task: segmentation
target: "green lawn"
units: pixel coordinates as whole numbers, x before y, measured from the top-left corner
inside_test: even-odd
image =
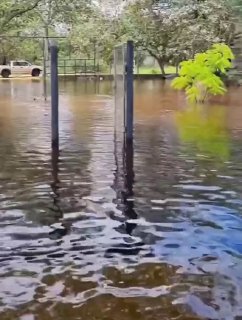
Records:
[[[139,74],[160,74],[161,72],[159,68],[155,67],[156,68],[148,67],[140,67],[139,70]],[[165,67],[165,70],[166,74],[175,74],[176,72],[176,68],[173,66],[169,66]],[[135,73],[137,73],[137,69],[135,69]]]

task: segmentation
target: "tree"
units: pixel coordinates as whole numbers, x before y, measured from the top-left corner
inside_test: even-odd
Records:
[[[91,0],[75,0],[71,1],[63,0],[1,0],[0,5],[0,23],[1,29],[0,33],[1,37],[0,42],[0,63],[4,63],[7,60],[23,57],[32,61],[43,58],[43,40],[40,38],[44,37],[47,39],[53,35],[63,35],[63,29],[66,35],[71,24],[76,20],[79,13],[87,12],[91,10]],[[29,39],[24,40],[25,36],[31,37],[32,36],[40,37],[38,41],[38,39],[33,40]],[[47,53],[48,41],[45,41],[46,50],[44,51]],[[11,38],[11,36],[21,36],[21,38]]]
[[[232,10],[224,0],[205,0],[201,1],[197,0],[169,1],[140,0],[128,5],[125,12],[123,21],[127,32],[132,39],[136,42],[137,46],[147,51],[150,55],[156,59],[160,67],[162,75],[165,75],[165,65],[170,63],[177,64],[186,59],[193,57],[196,53],[206,51],[213,43],[222,42],[230,44],[233,39],[235,31],[232,19]]]
[[[24,40],[23,38],[0,38],[0,65],[8,63],[9,60],[19,59],[23,58],[31,62],[35,62],[40,60],[42,56],[42,44],[40,40],[36,39],[28,39]]]
[[[35,19],[39,20],[39,24],[41,25],[44,32],[44,36],[48,37],[49,35],[48,31],[52,29],[53,30],[60,28],[60,27],[68,29],[71,25],[76,22],[77,16],[85,14],[90,14],[92,9],[91,0],[74,0],[70,1],[64,0],[42,0],[32,13],[35,17]]]
[[[94,8],[92,14],[84,15],[80,15],[76,22],[72,27],[69,34],[71,42],[72,47],[75,48],[75,52],[83,55],[89,58],[93,57],[95,50],[99,57],[104,61],[106,65],[110,65],[113,55],[113,50],[115,45],[121,40],[123,36],[126,37],[123,33],[122,26],[120,23],[120,18],[116,16],[112,17],[108,16],[97,8]]]
[[[14,0],[16,1],[8,0],[2,0],[0,4],[0,63],[6,64],[7,60],[14,59],[20,56],[24,51],[26,59],[31,57],[30,61],[35,59],[34,58],[38,56],[36,54],[40,48],[37,42],[31,41],[27,44],[23,39],[17,38],[12,38],[8,35],[19,35],[20,31],[25,28],[29,23],[29,16],[32,11],[36,9],[42,0]]]
[[[92,0],[74,0],[70,1],[64,0],[0,0],[0,33],[10,30],[8,29],[13,26],[17,19],[24,16],[24,20],[28,14],[32,12],[36,19],[40,18],[45,24],[50,23],[52,27],[55,20],[55,22],[69,23],[78,11],[88,10],[92,4]]]
[[[1,0],[0,5],[0,30],[1,34],[9,29],[13,24],[15,19],[26,14],[27,13],[35,9],[39,5],[42,0],[14,0],[16,1],[8,0]]]
[[[231,7],[234,11],[235,15],[240,16],[242,15],[242,0],[233,0],[228,3],[232,6]]]

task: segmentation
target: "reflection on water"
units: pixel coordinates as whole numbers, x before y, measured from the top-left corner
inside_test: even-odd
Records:
[[[202,107],[186,107],[184,97],[179,93],[172,91],[165,82],[142,81],[136,83],[135,140],[133,145],[123,145],[126,156],[122,158],[120,151],[115,149],[113,124],[112,84],[107,82],[77,82],[65,81],[60,84],[60,150],[50,150],[50,111],[49,102],[44,102],[42,82],[25,80],[1,81],[0,86],[0,314],[1,320],[90,319],[140,319],[240,319],[242,315],[242,219],[241,215],[242,201],[241,193],[242,129],[241,88],[232,88],[224,99]]]
[[[226,129],[226,107],[218,106],[195,106],[191,107],[188,107],[184,110],[176,112],[176,122],[179,134],[181,140],[186,143],[190,143],[196,147],[203,155],[214,156],[217,160],[226,161],[229,159],[230,152],[229,145],[229,138],[228,133]]]

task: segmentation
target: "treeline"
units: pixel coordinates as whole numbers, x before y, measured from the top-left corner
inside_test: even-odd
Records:
[[[112,57],[113,47],[117,44],[128,39],[133,39],[140,52],[146,53],[155,58],[163,74],[165,73],[165,65],[170,64],[176,66],[183,60],[193,57],[195,53],[205,51],[214,43],[224,42],[227,44],[232,45],[239,32],[237,15],[242,7],[242,0],[229,1],[225,0],[141,0],[134,1],[110,0],[99,0],[99,2],[90,0],[24,0],[20,1],[6,0],[0,0],[0,63],[6,62],[6,60],[22,58],[35,62],[43,59],[43,48],[45,44],[41,37],[59,36],[64,37],[58,40],[60,47],[60,54],[63,58],[74,57],[93,57],[95,52],[96,57],[108,66],[112,63]],[[142,54],[135,58],[142,60]],[[31,36],[40,38],[30,39]]]

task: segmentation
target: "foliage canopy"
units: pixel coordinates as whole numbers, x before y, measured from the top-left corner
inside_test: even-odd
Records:
[[[156,59],[160,66],[162,73],[165,74],[164,67],[167,64],[177,65],[182,61],[188,59],[193,58],[196,53],[203,52],[213,45],[211,44],[224,42],[231,45],[235,35],[235,26],[233,20],[233,13],[231,8],[225,0],[205,0],[201,1],[193,0],[180,0],[179,2],[174,0],[166,1],[140,0],[133,2],[127,6],[124,16],[124,23],[126,28],[126,32],[132,37],[138,46],[145,50]]]
[[[35,57],[42,59],[42,41],[24,41],[8,38],[7,35],[38,36],[64,35],[68,39],[60,41],[63,54],[67,58],[69,53],[79,57],[83,54],[87,57],[93,56],[95,47],[98,52],[97,56],[108,64],[112,61],[112,49],[116,44],[129,38],[133,39],[140,50],[154,57],[160,66],[161,71],[165,76],[165,64],[177,65],[182,61],[193,58],[195,54],[207,50],[212,44],[223,42],[230,45],[235,37],[234,12],[228,0],[117,0],[74,0],[70,1],[64,0],[0,0],[0,34],[7,37],[0,41],[0,59],[7,55],[7,59]],[[240,4],[241,0],[232,0],[232,1]],[[20,53],[21,57],[15,56]]]

